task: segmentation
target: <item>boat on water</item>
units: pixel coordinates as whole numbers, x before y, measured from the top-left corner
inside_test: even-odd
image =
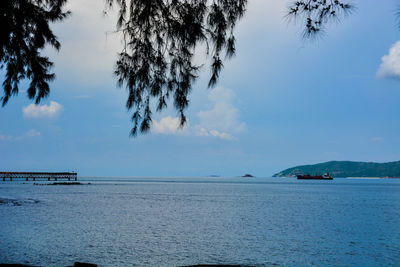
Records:
[[[309,174],[301,175],[297,175],[297,179],[312,180],[333,180],[333,177],[328,173],[327,173],[323,175],[322,176],[317,174],[313,176]]]

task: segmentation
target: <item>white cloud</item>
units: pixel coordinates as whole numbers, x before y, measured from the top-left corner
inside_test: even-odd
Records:
[[[113,67],[117,58],[117,54],[122,48],[121,33],[115,33],[117,20],[118,8],[116,7],[105,16],[103,12],[106,5],[104,1],[94,0],[69,0],[65,8],[73,13],[61,23],[54,25],[54,29],[62,44],[60,52],[55,52],[53,48],[45,50],[55,62],[56,71],[59,75],[63,73],[68,76],[72,75],[75,79],[78,78],[80,82],[85,82],[93,85],[93,83],[104,83],[104,80],[112,80],[113,76]]]
[[[232,140],[234,139],[230,134],[226,133],[222,133],[216,130],[211,130],[210,133],[212,136],[222,138],[220,139]]]
[[[388,55],[385,55],[381,58],[382,62],[378,70],[377,75],[382,78],[384,77],[399,78],[400,78],[400,41],[398,41],[390,48],[389,53]]]
[[[180,119],[177,117],[175,117],[168,116],[163,118],[159,121],[153,120],[152,123],[152,130],[154,133],[163,134],[172,134],[172,135],[185,133],[184,132],[187,127],[187,124],[182,130],[180,127]]]
[[[220,132],[216,130],[207,130],[204,128],[199,128],[197,125],[195,128],[195,135],[198,136],[211,136],[216,137],[227,140],[235,140],[235,138],[230,134],[222,132]]]
[[[219,87],[211,90],[208,98],[212,103],[211,109],[198,112],[199,123],[192,127],[187,123],[183,129],[180,129],[180,118],[168,116],[163,118],[160,121],[152,120],[152,132],[158,134],[175,135],[182,134],[207,137],[216,137],[221,139],[233,141],[237,139],[232,135],[244,131],[246,127],[244,123],[239,121],[239,110],[234,105],[235,93],[230,89]]]
[[[49,105],[39,105],[31,104],[27,106],[22,108],[23,114],[24,117],[29,118],[40,118],[44,117],[49,118],[57,116],[61,113],[63,109],[62,105],[54,101],[51,101]]]
[[[196,136],[210,136],[209,130],[208,132],[205,128],[200,128],[196,131],[195,135],[196,133]]]
[[[232,134],[239,133],[245,130],[246,126],[245,123],[239,121],[239,110],[235,107],[234,102],[236,97],[233,91],[230,89],[222,87],[218,87],[210,91],[209,100],[213,103],[213,107],[208,110],[200,111],[197,115],[200,121],[196,127],[197,129],[197,135],[201,136],[205,136],[209,135],[232,141],[234,139]]]

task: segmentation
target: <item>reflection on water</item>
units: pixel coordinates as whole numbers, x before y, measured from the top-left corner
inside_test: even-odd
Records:
[[[400,252],[400,180],[362,180],[336,179],[332,181],[298,181],[294,179],[274,178],[155,178],[84,178],[92,185],[62,186],[35,186],[31,183],[0,183],[0,263],[21,263],[46,266],[67,266],[76,261],[97,263],[101,266],[122,266],[126,265],[149,266],[176,266],[202,264],[235,264],[265,266],[332,265],[383,266],[399,264]]]

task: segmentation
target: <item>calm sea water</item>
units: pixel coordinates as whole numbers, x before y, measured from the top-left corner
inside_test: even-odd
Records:
[[[0,182],[0,263],[23,263],[38,266],[67,266],[79,261],[95,263],[101,266],[176,266],[200,264],[231,264],[260,266],[400,266],[400,180],[378,179],[336,179],[332,181],[299,181],[288,178],[114,178],[85,178],[92,181],[90,185],[65,186],[36,186],[29,182]]]

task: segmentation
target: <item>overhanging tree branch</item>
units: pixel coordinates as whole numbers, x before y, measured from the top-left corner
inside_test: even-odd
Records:
[[[339,21],[341,17],[345,16],[349,14],[354,10],[354,6],[352,4],[337,0],[303,0],[299,1],[294,1],[289,7],[286,16],[290,21],[292,19],[296,20],[300,20],[304,26],[303,37],[307,39],[316,37],[321,31],[323,31],[328,23],[334,21]]]
[[[29,99],[34,99],[36,104],[43,98],[49,95],[49,87],[48,83],[55,78],[55,74],[49,71],[53,64],[48,58],[41,55],[41,50],[48,44],[59,50],[60,44],[50,28],[49,23],[65,19],[70,13],[69,11],[65,12],[62,9],[67,0],[2,0],[0,6],[0,69],[5,69],[5,77],[2,84],[4,95],[0,98],[3,107],[6,104],[11,96],[18,94],[19,89],[18,85],[21,80],[26,79],[31,80],[27,92]]]
[[[188,96],[194,83],[198,77],[198,72],[201,66],[193,63],[196,49],[199,45],[204,44],[208,47],[206,54],[211,54],[211,76],[208,87],[214,86],[222,69],[224,53],[227,58],[232,57],[235,52],[235,39],[233,33],[235,25],[245,12],[247,0],[114,0],[106,0],[110,8],[116,4],[119,8],[119,17],[117,21],[117,30],[122,30],[125,45],[119,54],[115,70],[119,86],[125,86],[128,91],[127,108],[134,111],[132,117],[133,127],[130,134],[134,136],[139,132],[146,132],[150,129],[151,121],[151,114],[150,99],[157,99],[157,111],[160,111],[166,107],[168,99],[172,98],[175,107],[179,114],[181,127],[187,122],[184,112],[189,104]]]

